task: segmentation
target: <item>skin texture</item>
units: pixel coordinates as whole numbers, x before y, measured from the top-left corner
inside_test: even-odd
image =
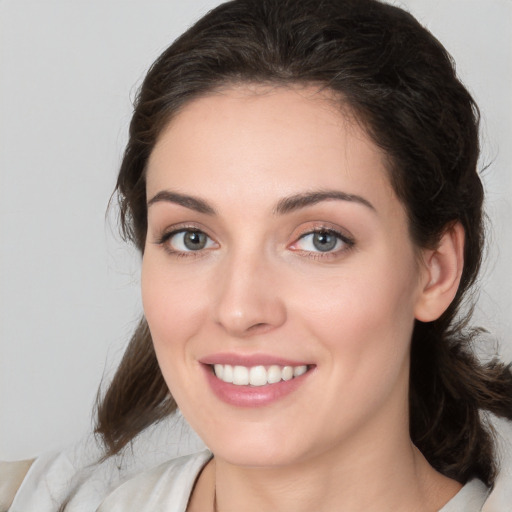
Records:
[[[214,481],[218,510],[313,510],[386,511],[438,510],[461,486],[435,472],[413,446],[408,433],[408,384],[410,339],[415,318],[427,321],[438,317],[453,298],[461,275],[463,234],[459,226],[450,227],[437,250],[421,251],[410,241],[405,210],[392,190],[384,163],[384,156],[354,119],[336,109],[330,97],[311,88],[265,88],[250,85],[226,89],[191,102],[169,123],[153,150],[147,170],[148,232],[141,273],[144,308],[163,375],[183,414],[214,453],[215,466],[209,465],[199,480],[189,510],[196,510],[195,500],[212,500]],[[264,407],[236,407],[219,400],[210,389],[200,360],[217,353],[264,354],[308,363],[312,368],[292,393]],[[283,199],[325,190],[340,192],[363,200],[328,199],[286,212],[276,212]],[[213,212],[204,212],[167,200],[153,200],[165,190],[204,200]],[[199,230],[209,237],[203,250],[190,251],[183,244],[183,235],[164,236],[179,229]],[[312,243],[312,231],[322,229],[342,234],[333,251],[321,252]]]

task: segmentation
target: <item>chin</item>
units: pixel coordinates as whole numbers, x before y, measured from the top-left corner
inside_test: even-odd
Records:
[[[221,432],[215,432],[208,430],[203,440],[216,457],[236,466],[255,467],[285,466],[296,462],[305,455],[297,449],[301,446],[295,436],[292,440],[289,435],[283,435],[280,429],[273,429],[268,425],[254,423],[248,428],[226,429]]]
[[[277,467],[286,466],[297,462],[297,454],[293,454],[285,452],[277,447],[262,446],[255,443],[251,446],[241,446],[237,443],[233,446],[221,446],[218,450],[212,449],[214,456],[227,462],[232,465],[243,467]]]

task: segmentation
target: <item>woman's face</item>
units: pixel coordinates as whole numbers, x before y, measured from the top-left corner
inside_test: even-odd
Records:
[[[383,155],[354,120],[341,114],[325,96],[312,89],[244,87],[225,90],[196,100],[187,105],[163,132],[150,157],[147,173],[148,231],[142,267],[143,305],[163,375],[181,411],[216,456],[235,464],[255,466],[282,465],[354,449],[360,443],[378,445],[381,440],[408,435],[407,400],[410,338],[425,276],[408,233],[406,214],[388,182]]]

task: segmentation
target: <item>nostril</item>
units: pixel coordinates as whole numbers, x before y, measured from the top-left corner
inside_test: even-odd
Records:
[[[250,332],[264,332],[271,329],[271,327],[269,324],[265,323],[256,323],[248,328],[247,331]]]

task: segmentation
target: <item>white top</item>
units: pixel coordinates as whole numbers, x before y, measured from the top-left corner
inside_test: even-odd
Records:
[[[199,453],[173,459],[149,471],[140,474],[124,483],[118,487],[104,499],[97,512],[185,512],[194,483],[200,471],[212,456],[210,452],[206,450]],[[481,512],[490,490],[479,480],[473,479],[464,486],[455,497],[446,504],[439,512]]]
[[[94,486],[90,486],[88,494],[81,493],[80,500],[72,500],[68,510],[75,512],[132,512],[185,512],[194,483],[200,471],[213,455],[207,449],[203,451],[185,456],[174,458],[152,469],[138,473],[113,489],[106,490],[105,485],[102,491]],[[509,512],[512,508],[508,509],[486,503],[489,490],[480,480],[474,479],[467,483],[439,512]],[[9,512],[33,512],[54,511],[59,504],[43,494],[36,484],[37,480],[30,472],[17,495]],[[71,468],[62,467],[63,473]],[[36,475],[38,471],[36,463],[35,469]],[[96,508],[100,500],[102,505]],[[103,477],[107,478],[108,470]],[[106,497],[101,501],[102,495]]]
[[[133,443],[132,447],[121,455],[112,457],[101,463],[97,464],[102,452],[92,437],[64,451],[44,454],[37,459],[31,467],[15,497],[9,512],[55,512],[62,501],[73,492],[65,512],[131,512],[157,512],[161,510],[168,512],[184,512],[195,479],[211,455],[177,415],[162,422],[142,433]],[[475,480],[468,483],[440,512],[512,512],[512,456],[507,447],[512,445],[512,428],[508,422],[496,424],[503,440],[499,450],[501,466],[495,486],[490,494],[482,482]]]
[[[205,450],[199,453],[176,458],[163,464],[151,470],[138,475],[118,487],[104,499],[97,512],[185,512],[192,490],[195,481],[200,471],[212,456],[211,452]]]

